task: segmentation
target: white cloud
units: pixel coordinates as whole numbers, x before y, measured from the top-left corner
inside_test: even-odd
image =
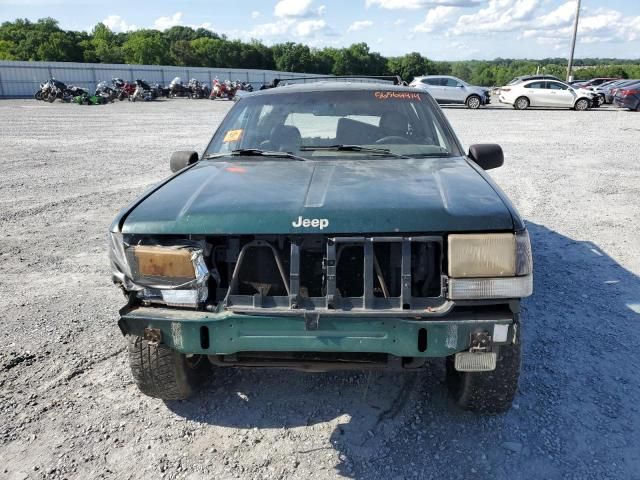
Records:
[[[398,19],[393,22],[393,23],[396,27],[397,26],[403,25],[406,21],[405,19]]]
[[[238,37],[247,40],[255,38],[270,40],[290,40],[291,36],[303,39],[307,43],[312,39],[321,35],[331,35],[332,31],[324,19],[312,19],[298,20],[289,18],[285,18],[274,22],[270,22],[259,24],[249,30],[234,30],[224,32],[233,37]]]
[[[183,13],[181,12],[177,12],[171,16],[162,16],[158,18],[154,22],[154,28],[162,31],[166,30],[174,26],[181,25],[182,21]]]
[[[629,17],[616,10],[598,9],[594,11],[585,8],[581,14],[578,32],[578,44],[588,44],[612,42],[631,42],[640,38],[640,17]],[[560,48],[567,46],[571,37],[575,13],[575,3],[568,2],[552,12],[532,20],[523,32],[521,37],[535,39],[537,43],[544,45],[555,45]]]
[[[261,17],[261,12],[255,10],[251,12],[251,17],[252,19],[256,19],[260,17]]]
[[[547,14],[538,17],[535,23],[539,27],[543,28],[563,26],[571,24],[574,20],[576,8],[576,4],[575,1],[569,1]]]
[[[295,36],[302,37],[309,37],[319,32],[323,31],[328,27],[325,21],[321,19],[317,20],[308,20],[302,21],[296,24],[293,28],[292,32]]]
[[[455,27],[451,30],[454,35],[473,34],[489,34],[497,32],[507,32],[520,30],[524,27],[528,25],[528,21],[532,19],[536,11],[540,7],[541,0],[489,0],[488,5],[477,12],[473,14],[460,16]]]
[[[353,32],[362,30],[373,26],[373,22],[369,20],[365,20],[361,21],[355,21],[348,27],[347,31],[349,32]]]
[[[366,0],[366,7],[377,6],[381,8],[390,10],[409,9],[413,10],[428,7],[441,6],[464,7],[472,7],[480,5],[483,0]]]
[[[457,16],[461,9],[457,7],[438,6],[428,11],[423,22],[415,26],[413,30],[415,32],[420,32],[425,33],[443,29]]]
[[[121,17],[117,15],[110,15],[101,21],[110,29],[115,32],[126,32],[136,30],[140,27],[135,25],[129,24]]]
[[[301,18],[324,15],[326,8],[323,4],[315,10],[313,7],[313,0],[280,0],[276,5],[274,9],[274,16],[281,18]]]

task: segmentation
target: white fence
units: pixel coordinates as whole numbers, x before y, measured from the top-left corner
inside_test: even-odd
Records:
[[[40,84],[52,77],[69,85],[75,85],[93,91],[99,81],[109,81],[115,77],[131,81],[137,79],[142,79],[148,82],[166,85],[175,77],[181,77],[185,84],[191,77],[210,84],[216,77],[222,80],[238,80],[251,83],[255,88],[276,78],[311,77],[315,75],[265,70],[190,67],[144,65],[55,62],[0,61],[0,98],[9,98],[30,97],[36,92]]]

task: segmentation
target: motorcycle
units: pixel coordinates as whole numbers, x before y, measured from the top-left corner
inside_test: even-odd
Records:
[[[191,91],[189,86],[185,86],[182,81],[180,77],[176,77],[170,82],[169,87],[170,97],[191,97]]]
[[[255,90],[254,89],[251,83],[245,82],[241,82],[240,80],[236,80],[236,85],[238,85],[238,90],[243,91],[249,92],[253,92]]]
[[[208,98],[210,93],[207,85],[202,84],[201,82],[194,78],[189,80],[188,88],[190,93],[190,97],[196,99]]]
[[[61,82],[52,78],[46,82],[40,84],[39,90],[34,94],[34,98],[38,100],[46,101],[50,103],[54,102],[56,99],[60,99],[61,101],[70,102],[73,97],[85,93],[85,90],[79,87],[70,85],[68,86],[62,82]]]
[[[96,87],[95,96],[100,96],[104,98],[109,102],[113,102],[117,98],[119,94],[113,86],[109,84],[105,81],[101,81]]]
[[[109,100],[105,97],[101,95],[89,95],[86,91],[82,94],[72,98],[72,102],[82,105],[100,105],[108,103]]]
[[[125,81],[120,78],[112,78],[112,84],[114,88],[118,93],[118,100],[122,101],[131,97],[135,93],[136,85],[133,83]]]
[[[170,94],[170,89],[164,89],[157,83],[152,86],[143,80],[139,79],[136,79],[136,89],[134,93],[129,99],[134,102],[139,99],[146,101],[150,101],[160,97],[168,97]]]
[[[238,87],[236,84],[228,80],[224,82],[220,82],[216,77],[213,84],[213,88],[211,94],[209,98],[212,100],[219,98],[225,98],[231,100],[235,97]]]

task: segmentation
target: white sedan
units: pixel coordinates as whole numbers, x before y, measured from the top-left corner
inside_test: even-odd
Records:
[[[544,107],[569,108],[581,111],[588,109],[592,105],[593,92],[584,89],[574,88],[563,82],[554,80],[532,80],[499,88],[499,102],[512,105],[515,109],[524,110],[530,107]]]

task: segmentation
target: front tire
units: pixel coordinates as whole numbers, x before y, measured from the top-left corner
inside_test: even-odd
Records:
[[[515,101],[514,105],[515,109],[520,110],[525,110],[530,107],[530,102],[528,98],[524,97],[520,97]]]
[[[148,396],[165,400],[179,400],[189,398],[199,385],[199,374],[209,361],[205,358],[197,358],[197,362],[163,344],[152,344],[138,336],[127,336],[128,353],[131,370],[134,380],[140,391]]]
[[[472,109],[479,109],[482,103],[482,102],[479,96],[475,95],[472,95],[467,98],[466,103],[467,108]]]
[[[482,413],[503,413],[510,409],[518,388],[518,383],[521,366],[521,344],[518,338],[516,343],[500,347],[496,369],[491,372],[459,372],[454,369],[454,356],[447,357],[446,370],[446,383],[457,405],[464,409]]]
[[[574,106],[575,110],[578,111],[584,111],[588,109],[589,107],[589,100],[582,98],[582,99],[577,100]]]

